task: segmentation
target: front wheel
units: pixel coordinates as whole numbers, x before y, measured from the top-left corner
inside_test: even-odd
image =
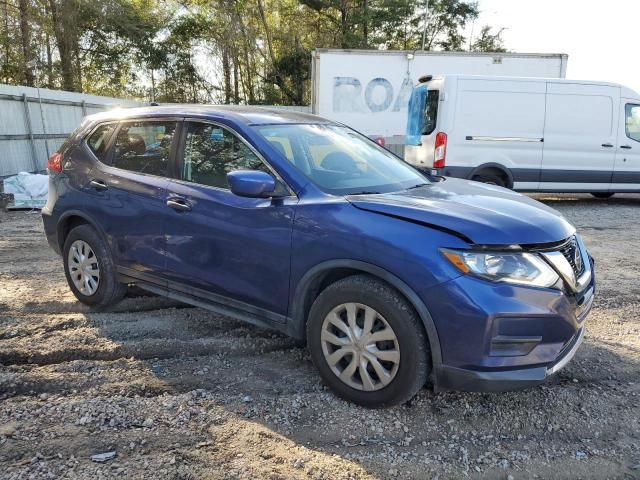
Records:
[[[340,280],[326,288],[317,298],[311,309],[307,326],[307,342],[313,362],[327,385],[340,397],[366,407],[383,407],[402,403],[410,399],[425,385],[430,369],[428,342],[421,321],[413,308],[400,293],[381,281],[365,275],[357,275]]]
[[[78,300],[85,304],[98,308],[106,308],[120,301],[125,295],[127,290],[126,285],[119,283],[112,258],[105,243],[90,225],[80,225],[70,231],[65,241],[63,249],[63,255],[65,274],[70,288]]]
[[[606,199],[612,197],[614,194],[614,192],[592,192],[591,195],[599,199]]]

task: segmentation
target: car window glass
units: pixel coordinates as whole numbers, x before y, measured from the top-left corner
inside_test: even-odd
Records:
[[[424,125],[422,135],[429,135],[435,130],[436,126],[438,109],[439,101],[439,90],[428,90],[426,104],[424,121]]]
[[[112,163],[114,167],[136,172],[161,176],[167,176],[168,166],[171,147],[176,127],[176,123],[172,121],[161,122],[141,121],[139,122],[124,123],[119,130],[116,138]]]
[[[116,124],[106,124],[98,127],[88,138],[86,143],[94,154],[99,160],[104,161],[106,157],[107,151],[108,141],[112,133],[115,128]]]
[[[228,130],[216,125],[193,122],[187,124],[184,152],[184,158],[182,172],[182,179],[192,182],[209,186],[228,189],[229,187],[226,176],[229,172],[237,170],[259,170],[270,173],[268,168],[245,143]]]
[[[369,139],[345,127],[327,124],[285,124],[255,127],[265,139],[272,141],[276,138],[286,141],[292,147],[294,165],[315,184],[326,192],[334,194],[357,194],[377,192],[382,193],[401,190],[429,183],[427,178],[394,155]]]
[[[625,117],[626,133],[627,137],[640,142],[640,105],[627,104],[625,111]]]

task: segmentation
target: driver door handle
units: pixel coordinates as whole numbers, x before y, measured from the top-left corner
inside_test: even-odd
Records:
[[[633,148],[629,145],[623,145],[619,147],[622,149],[631,149]]]
[[[171,208],[177,211],[190,211],[191,207],[186,201],[178,199],[169,199],[171,200],[167,200],[166,205]]]
[[[105,182],[101,181],[103,180],[97,180],[95,179],[90,181],[90,185],[95,189],[101,191],[109,189]]]

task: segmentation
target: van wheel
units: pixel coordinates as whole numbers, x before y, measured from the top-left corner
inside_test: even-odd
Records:
[[[307,326],[307,343],[313,362],[327,385],[339,396],[347,400],[366,407],[383,407],[403,403],[410,399],[425,385],[430,369],[428,341],[418,315],[402,295],[381,281],[367,275],[357,275],[340,280],[327,287],[317,298],[311,309]]]
[[[504,179],[497,175],[491,174],[482,174],[476,175],[471,180],[476,181],[483,183],[494,185],[502,187],[506,187],[506,183],[505,183]]]
[[[616,193],[610,192],[592,192],[591,195],[599,199],[606,199],[611,197]]]
[[[119,302],[125,295],[127,291],[126,285],[121,284],[118,280],[113,261],[105,243],[90,225],[81,225],[72,229],[65,240],[63,251],[64,270],[69,286],[76,297],[82,303],[98,308],[106,308]]]

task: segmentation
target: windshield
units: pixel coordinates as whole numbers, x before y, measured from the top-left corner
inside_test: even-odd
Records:
[[[384,193],[402,190],[429,183],[427,178],[395,156],[369,139],[346,127],[322,124],[289,124],[256,127],[259,133],[316,185],[325,192],[339,195],[377,193]]]

